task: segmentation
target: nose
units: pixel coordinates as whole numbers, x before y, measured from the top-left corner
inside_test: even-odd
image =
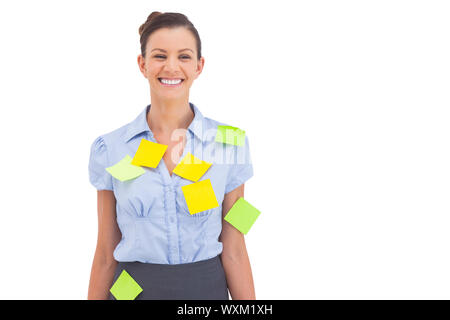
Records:
[[[166,60],[165,69],[170,72],[177,71],[179,70],[178,66],[178,62],[177,58],[169,58]]]

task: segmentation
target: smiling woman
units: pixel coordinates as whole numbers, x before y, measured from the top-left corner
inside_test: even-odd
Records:
[[[204,65],[204,59],[201,55],[201,43],[200,38],[195,28],[187,19],[184,15],[177,15],[173,13],[158,14],[153,12],[149,17],[146,23],[142,25],[140,29],[141,53],[138,57],[138,64],[142,73],[149,81],[151,95],[154,102],[161,105],[166,109],[173,109],[172,105],[180,105],[185,100],[194,81],[200,74]]]
[[[218,127],[228,125],[203,116],[198,107],[189,101],[189,90],[195,80],[202,72],[205,60],[201,55],[201,41],[196,29],[184,14],[153,12],[139,29],[141,50],[137,60],[139,69],[149,83],[151,104],[147,105],[133,121],[113,131],[98,137],[92,144],[89,166],[90,181],[98,191],[98,239],[90,279],[88,299],[119,299],[126,290],[121,291],[120,286],[126,281],[132,281],[132,287],[137,290],[130,298],[143,299],[229,299],[228,289],[233,299],[255,299],[252,274],[243,235],[240,231],[223,219],[236,201],[244,195],[244,183],[254,174],[249,152],[248,136],[244,138],[246,144],[237,146],[215,141]],[[134,175],[130,178],[114,176],[110,167],[131,165],[123,161],[142,153],[142,145],[162,149],[155,166],[133,165]],[[225,164],[219,156],[196,181],[192,181],[175,168],[191,156],[201,160],[207,160],[207,155],[225,155]],[[156,153],[148,152],[149,157]]]

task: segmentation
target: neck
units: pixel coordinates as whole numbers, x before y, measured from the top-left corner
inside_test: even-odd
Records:
[[[182,128],[187,129],[194,118],[194,113],[191,109],[188,101],[179,101],[175,100],[161,101],[155,101],[152,99],[150,110],[147,115],[147,120],[149,127],[153,133],[160,134],[171,134],[174,130]]]

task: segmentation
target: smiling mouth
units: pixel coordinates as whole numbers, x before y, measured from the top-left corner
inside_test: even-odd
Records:
[[[179,85],[185,80],[183,79],[178,79],[176,80],[181,80],[180,82],[175,84],[163,83],[162,80],[164,78],[158,78],[158,80],[163,86],[174,87]]]

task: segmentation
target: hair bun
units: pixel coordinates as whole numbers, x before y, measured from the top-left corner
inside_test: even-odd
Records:
[[[146,27],[150,24],[152,20],[153,20],[158,16],[162,14],[164,13],[162,13],[157,11],[153,11],[148,17],[145,23],[140,26],[139,31],[139,35],[141,36]]]

